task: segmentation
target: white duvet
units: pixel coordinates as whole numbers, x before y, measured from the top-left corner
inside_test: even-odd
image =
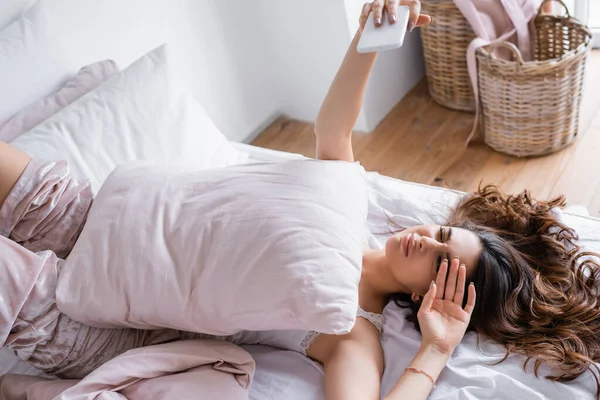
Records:
[[[469,334],[458,348],[438,381],[437,387],[430,396],[430,400],[501,399],[511,400],[522,399],[595,399],[593,380],[590,373],[569,384],[557,384],[522,371],[523,358],[515,356],[498,365],[491,365],[501,353],[501,347],[490,343],[482,343],[481,348],[484,354],[477,349],[475,334]],[[461,196],[459,192],[404,182],[369,172],[369,214],[368,221],[371,232],[369,242],[372,247],[382,247],[390,231],[389,219],[403,226],[442,220],[445,213]],[[264,346],[246,346],[256,360],[257,369],[251,392],[251,400],[325,400],[323,371],[320,365],[297,353],[275,349]],[[392,387],[419,347],[419,335],[410,324],[405,322],[402,311],[390,305],[385,312],[387,318],[382,339],[387,367],[382,382],[383,395]],[[564,213],[562,217],[566,223],[577,230],[582,244],[589,250],[600,252],[600,220]],[[38,373],[22,363],[17,362],[12,354],[5,349],[0,354],[0,372]],[[249,152],[254,160],[301,158],[297,155],[271,151],[245,145],[235,145],[240,149]]]

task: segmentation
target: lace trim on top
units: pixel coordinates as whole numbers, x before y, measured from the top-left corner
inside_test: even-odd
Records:
[[[385,317],[381,314],[374,313],[365,311],[359,307],[357,312],[357,316],[367,319],[371,323],[377,328],[381,335],[383,327],[385,321]],[[307,351],[307,350],[314,341],[320,334],[319,332],[309,331],[305,336],[300,345],[305,356]]]
[[[385,317],[381,314],[374,313],[365,311],[361,308],[359,308],[357,314],[357,315],[366,319],[374,325],[378,330],[381,335],[383,327],[385,321]]]
[[[305,336],[300,345],[303,353],[306,355],[307,350],[314,341],[314,340],[321,334],[315,331],[309,331]]]

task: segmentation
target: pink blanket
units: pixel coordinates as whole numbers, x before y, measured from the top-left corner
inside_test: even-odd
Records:
[[[164,399],[248,399],[248,392],[254,372],[255,365],[251,355],[241,348],[228,342],[204,339],[180,341],[131,350],[109,361],[81,380],[65,380],[51,381],[43,378],[19,375],[6,375],[0,378],[0,400],[90,400],[129,399],[133,400]]]
[[[70,177],[66,163],[32,160],[0,209],[0,323],[0,345],[11,348],[23,360],[46,373],[64,378],[81,378],[112,358],[135,348],[178,340],[182,337],[179,332],[167,329],[150,331],[127,329],[98,329],[76,322],[57,310],[54,293],[62,260],[55,253],[65,255],[69,253],[80,232],[92,200],[89,185],[80,183]]]
[[[71,400],[80,399],[187,399],[247,399],[249,386],[254,373],[254,362],[249,353],[230,342],[207,340],[182,340],[182,333],[167,329],[148,331],[129,329],[97,329],[74,321],[57,310],[54,294],[62,260],[55,254],[68,255],[80,232],[92,200],[88,185],[72,179],[64,162],[46,162],[32,160],[0,209],[0,344],[15,351],[18,356],[40,370],[65,378],[80,378],[84,379],[47,380],[43,378],[18,375],[0,376],[0,400],[41,399]]]

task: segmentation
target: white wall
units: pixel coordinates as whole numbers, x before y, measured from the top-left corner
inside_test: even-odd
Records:
[[[277,82],[273,79],[269,48],[264,45],[267,34],[256,18],[256,7],[249,1],[234,2],[218,0],[188,0],[182,10],[184,15],[174,20],[187,22],[180,25],[177,44],[184,60],[185,76],[196,99],[202,103],[216,124],[230,140],[241,141],[263,130],[280,112],[280,106],[275,90]]]
[[[362,0],[304,0],[300,1],[264,0],[225,1],[219,0],[45,0],[49,6],[52,22],[57,29],[62,48],[78,67],[105,58],[115,59],[123,68],[149,50],[167,41],[178,56],[184,77],[196,99],[201,102],[226,136],[235,141],[249,140],[279,114],[303,120],[313,121],[357,27]],[[409,35],[403,49],[381,54],[376,64],[375,72],[368,86],[365,104],[356,127],[359,131],[371,131],[390,109],[422,75],[423,68],[417,35]],[[35,0],[0,0],[0,28],[12,20]]]
[[[271,52],[270,59],[273,64],[272,76],[278,84],[272,89],[277,92],[281,112],[290,117],[308,121],[314,121],[322,101],[337,70],[358,28],[358,21],[364,0],[338,0],[334,1],[310,0],[296,1],[260,0],[260,9],[262,25],[267,33],[267,42]],[[420,37],[417,31],[407,35],[404,45],[401,49],[380,53],[368,85],[363,108],[355,127],[356,131],[371,132],[391,109],[423,76],[424,68]]]
[[[277,83],[276,88],[281,111],[288,116],[302,120],[314,121],[328,88],[343,58],[350,41],[344,4],[342,1],[303,0],[298,1],[263,0],[260,2],[260,14],[266,31],[271,32],[267,37],[271,53],[272,67],[272,74]]]

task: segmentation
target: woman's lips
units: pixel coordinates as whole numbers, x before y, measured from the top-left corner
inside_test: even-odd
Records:
[[[410,235],[404,238],[403,237],[402,243],[404,251],[406,257],[408,257],[410,253],[410,249],[412,246],[414,233]]]

